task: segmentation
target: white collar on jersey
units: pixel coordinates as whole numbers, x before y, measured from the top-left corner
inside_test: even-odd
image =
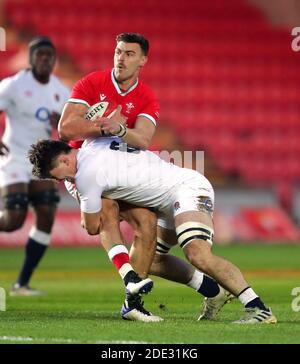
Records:
[[[121,90],[118,84],[114,75],[114,67],[111,72],[111,78],[114,85],[119,95],[124,96],[125,96],[130,92],[136,88],[138,84],[138,78],[136,81],[129,89],[125,91],[125,92]]]

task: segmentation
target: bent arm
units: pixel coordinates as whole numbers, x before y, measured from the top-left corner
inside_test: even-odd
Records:
[[[60,138],[65,141],[74,140],[81,140],[92,137],[97,137],[101,134],[99,126],[92,122],[88,122],[85,118],[85,114],[88,108],[87,105],[82,104],[70,103],[66,103],[60,119],[58,125],[58,133]]]
[[[101,220],[101,211],[100,211],[96,213],[87,213],[82,211],[81,214],[81,223],[82,227],[86,229],[89,235],[95,235],[99,234],[102,225]]]
[[[132,129],[127,128],[127,132],[126,135],[122,138],[124,142],[133,147],[139,148],[143,150],[144,150],[148,149],[151,143],[151,141],[155,132],[155,127],[153,123],[148,119],[145,117],[138,117],[135,123],[135,127]]]

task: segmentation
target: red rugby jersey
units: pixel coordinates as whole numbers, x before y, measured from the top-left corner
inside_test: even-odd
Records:
[[[122,105],[122,112],[127,118],[127,127],[132,129],[138,116],[144,116],[155,125],[159,117],[159,104],[152,90],[140,81],[138,79],[136,83],[127,90],[121,90],[114,76],[113,70],[108,69],[104,71],[97,71],[89,74],[77,82],[73,88],[69,102],[80,103],[87,105],[89,107],[99,102],[104,101],[113,102],[118,105]],[[75,148],[79,148],[83,141],[72,141],[68,144]]]

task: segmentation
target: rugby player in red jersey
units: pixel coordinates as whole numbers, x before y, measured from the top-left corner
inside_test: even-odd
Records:
[[[140,71],[147,62],[148,58],[149,43],[142,35],[135,33],[123,33],[117,36],[114,58],[114,68],[103,71],[97,71],[90,74],[78,81],[73,88],[71,97],[65,107],[59,125],[60,138],[69,142],[72,147],[79,148],[84,140],[111,135],[119,137],[129,146],[141,149],[148,149],[154,134],[159,115],[159,104],[152,90],[138,79]],[[210,311],[214,316],[219,309],[228,299],[227,292],[220,287],[215,281],[199,272],[180,259],[167,254],[171,246],[177,243],[177,239],[170,234],[170,241],[159,241],[157,247],[157,256],[150,272],[150,267],[156,250],[156,215],[149,210],[123,203],[120,204],[121,212],[117,202],[107,199],[102,199],[102,225],[100,234],[102,243],[113,263],[119,271],[126,286],[132,281],[139,283],[149,272],[177,282],[189,285],[200,293],[208,297],[209,305],[214,307]],[[119,212],[135,229],[135,238],[131,249],[130,260],[138,274],[131,270],[120,273],[120,267],[128,263],[128,257],[119,228]],[[85,117],[87,110],[97,103],[103,101],[119,105],[115,114],[110,119],[101,117],[88,122]],[[140,311],[149,317],[136,295],[130,295],[124,303],[138,311],[137,320],[141,319]],[[118,249],[114,247],[117,243]],[[148,319],[143,316],[144,321]]]

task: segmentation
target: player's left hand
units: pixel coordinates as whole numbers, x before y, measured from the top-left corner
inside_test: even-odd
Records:
[[[120,122],[112,121],[108,119],[106,119],[106,120],[102,122],[100,127],[102,131],[103,134],[108,135],[114,135],[120,131]]]
[[[55,112],[52,112],[49,118],[50,123],[52,127],[56,129],[61,116],[61,115]]]
[[[126,125],[127,118],[122,114],[121,113],[121,108],[119,105],[116,112],[112,117],[108,118],[96,118],[95,120],[102,131],[103,134],[108,135],[114,135],[120,131],[120,124]]]

